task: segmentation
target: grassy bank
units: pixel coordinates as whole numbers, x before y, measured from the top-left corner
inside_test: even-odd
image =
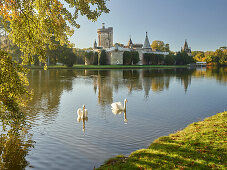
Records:
[[[116,169],[153,169],[151,168],[158,169],[225,169],[227,166],[227,112],[223,112],[208,118],[200,122],[195,123],[191,124],[184,129],[168,136],[161,137],[156,140],[146,149],[142,149],[131,153],[129,157],[118,156],[109,160],[103,165],[99,169],[109,169],[107,170]]]
[[[187,66],[185,65],[74,65],[73,67],[59,66],[48,66],[48,69],[141,69],[158,68],[187,68]],[[41,66],[32,66],[27,68],[34,69],[43,69],[43,67]]]

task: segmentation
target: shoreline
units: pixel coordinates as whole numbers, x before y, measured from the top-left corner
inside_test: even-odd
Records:
[[[135,66],[129,65],[74,65],[73,67],[61,66],[49,66],[46,68],[51,69],[72,69],[70,70],[79,69],[95,69],[99,70],[108,69],[146,69],[159,68],[163,69],[178,68],[188,68],[188,66],[186,65],[133,65]],[[25,68],[32,69],[44,69],[44,66],[28,66]]]
[[[98,170],[118,169],[131,169],[129,170],[138,169],[203,169],[225,169],[227,160],[227,140],[226,131],[227,111],[219,113],[213,116],[206,118],[202,121],[197,122],[190,124],[182,130],[176,132],[176,133],[161,137],[153,141],[149,147],[145,149],[141,149],[133,152],[127,157],[123,155],[119,155],[104,162],[105,163],[98,168]]]

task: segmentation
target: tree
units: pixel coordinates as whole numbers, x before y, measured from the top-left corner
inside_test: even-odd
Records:
[[[169,51],[169,44],[164,44],[164,42],[159,40],[156,40],[152,42],[151,47],[154,51]]]
[[[204,52],[200,52],[198,53],[194,56],[194,60],[200,62],[201,62],[205,61],[205,57]]]
[[[221,50],[227,50],[227,46],[223,46],[223,47],[218,48]]]
[[[61,50],[58,60],[64,64],[68,67],[72,67],[74,64],[76,60],[76,55],[73,53],[72,48],[68,48],[65,44],[62,48],[61,46]]]
[[[150,64],[154,65],[161,64],[163,63],[164,59],[164,55],[158,54],[149,53],[145,53],[143,57],[144,57],[144,60],[145,64],[149,65]]]
[[[96,21],[97,19],[103,12],[108,13],[109,11],[106,6],[106,0],[79,1],[79,0],[74,1],[62,0],[64,1],[56,0],[46,0],[44,1],[36,0],[18,1],[8,0],[0,0],[0,15],[3,19],[2,23],[10,22],[9,36],[13,43],[19,47],[23,53],[23,63],[27,64],[31,61],[31,57],[38,54],[39,60],[46,64],[46,57],[47,49],[54,49],[54,44],[50,38],[54,36],[56,41],[59,41],[61,45],[65,44],[69,45],[68,36],[72,35],[73,31],[67,23],[78,28],[81,26],[75,21],[78,17],[79,13],[86,16],[89,20]],[[73,13],[70,12],[72,11],[63,6],[63,3],[70,6],[72,8],[74,8]]]
[[[222,50],[218,49],[215,51],[216,62],[217,60],[219,64],[224,65],[227,63],[227,57],[223,52]]]
[[[107,55],[105,50],[102,50],[100,54],[99,61],[99,65],[107,65],[107,61],[108,63],[107,59]]]
[[[170,49],[169,44],[166,44],[165,46],[165,50],[163,51],[170,52]]]
[[[205,53],[202,51],[193,51],[191,52],[193,57],[194,57],[199,53]]]
[[[137,51],[133,51],[131,52],[132,56],[132,63],[135,65],[140,61],[139,54]]]
[[[150,63],[150,54],[148,53],[144,53],[143,56],[143,62],[147,65],[151,64]]]
[[[106,0],[90,0],[92,1],[78,0],[73,1],[65,0],[44,0],[46,1],[34,0],[19,1],[11,0],[0,0],[0,17],[2,17],[1,23],[6,31],[12,43],[18,46],[23,54],[22,58],[23,60],[22,64],[34,63],[33,57],[37,56],[41,62],[46,63],[47,55],[48,50],[52,50],[56,48],[56,43],[51,39],[53,38],[62,45],[70,45],[68,38],[73,32],[69,25],[79,28],[80,26],[76,21],[79,15],[80,14],[87,17],[90,20],[95,21],[103,12],[108,14],[109,10],[106,6]],[[17,111],[21,103],[22,105],[21,99],[23,94],[28,94],[25,87],[28,83],[25,77],[26,75],[22,67],[17,63],[13,63],[12,59],[6,53],[1,51],[0,55],[1,59],[1,70],[0,74],[4,77],[0,77],[0,92],[1,90],[0,106],[1,110]],[[63,2],[67,7],[68,5],[73,9],[71,10],[63,6]],[[7,25],[10,21],[10,27],[8,30]],[[72,14],[71,11],[75,11]]]
[[[77,59],[75,63],[78,64],[85,64],[85,60],[84,62],[86,52],[84,50],[76,48],[73,48],[73,52],[77,57]]]
[[[205,57],[205,61],[208,63],[216,62],[215,61],[215,53],[212,51],[208,51],[204,53]]]
[[[176,64],[179,65],[184,65],[192,63],[194,63],[194,60],[192,56],[190,56],[185,52],[179,52],[178,54],[177,52],[176,59]]]
[[[164,60],[164,64],[169,65],[174,65],[176,61],[175,56],[170,54],[170,55],[165,56]]]
[[[84,60],[86,65],[94,64],[93,63],[93,58],[94,54],[93,51],[88,51],[90,52],[85,52]]]
[[[26,101],[24,98],[25,96],[29,97],[30,94],[26,87],[28,86],[28,81],[26,76],[28,70],[26,69],[15,61],[13,61],[11,56],[7,53],[1,50],[0,51],[0,93],[0,113],[3,113],[7,111],[14,112],[14,113],[18,112],[20,106],[24,106],[24,105]]]
[[[227,49],[223,49],[222,52],[223,50],[224,55],[227,55]]]
[[[131,52],[129,51],[125,51],[123,54],[123,65],[131,65],[132,61],[132,59]]]
[[[93,56],[93,65],[98,65],[98,53],[96,51]]]

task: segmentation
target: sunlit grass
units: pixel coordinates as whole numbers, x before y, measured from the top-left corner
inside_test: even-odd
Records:
[[[207,118],[203,121],[191,124],[184,129],[168,136],[161,137],[154,141],[147,149],[143,149],[133,152],[129,157],[119,156],[106,161],[106,163],[97,169],[109,169],[107,170],[116,169],[152,169],[150,168],[159,169],[225,169],[227,165],[227,136],[226,132],[227,126],[227,112],[223,112],[211,117]]]

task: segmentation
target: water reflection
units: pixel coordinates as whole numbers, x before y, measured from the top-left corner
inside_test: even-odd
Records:
[[[80,107],[77,111],[77,122],[79,122],[79,124],[82,120],[83,124],[83,131],[85,134],[85,121],[88,121],[88,111],[89,110],[85,109],[85,105],[83,105],[82,110]]]
[[[123,111],[124,115],[124,121],[127,125],[128,121],[126,111],[127,110],[122,110],[112,109],[112,113],[115,115],[121,115]]]
[[[187,93],[187,90],[191,84],[192,77],[201,78],[207,78],[216,79],[219,83],[223,84],[227,84],[227,68],[223,68],[213,69],[205,68],[194,70],[196,69],[181,69],[161,69],[139,70],[50,70],[46,71],[40,70],[31,70],[30,77],[30,87],[34,90],[34,94],[32,102],[28,105],[33,106],[29,109],[35,118],[36,113],[46,113],[43,116],[50,120],[55,118],[55,114],[58,110],[58,106],[60,101],[61,94],[65,91],[69,92],[72,90],[73,80],[80,78],[84,78],[92,80],[94,93],[97,94],[99,104],[104,107],[110,105],[113,101],[113,93],[117,92],[121,89],[127,87],[129,94],[135,91],[143,91],[145,98],[149,97],[150,92],[156,93],[160,93],[164,91],[169,89],[172,81],[176,81],[181,83],[184,91]],[[91,82],[86,82],[89,84]]]
[[[0,115],[1,126],[0,147],[1,156],[0,169],[25,169],[30,163],[25,159],[30,149],[34,146],[34,142],[28,128],[37,126],[39,128],[52,123],[52,126],[47,126],[45,130],[50,134],[40,142],[41,137],[38,135],[36,142],[42,143],[38,146],[43,149],[38,153],[35,158],[30,158],[33,162],[32,167],[35,161],[37,167],[41,166],[40,162],[45,162],[49,156],[41,153],[46,153],[55,156],[56,152],[60,154],[49,161],[60,160],[61,156],[65,156],[64,162],[75,162],[81,166],[85,165],[88,157],[92,160],[104,153],[113,153],[109,148],[116,148],[115,153],[119,154],[117,149],[127,148],[120,142],[130,140],[126,144],[132,141],[128,146],[132,151],[138,148],[133,148],[136,137],[138,143],[141,142],[140,146],[144,146],[144,137],[150,142],[151,117],[154,118],[152,126],[155,128],[154,124],[159,121],[162,120],[166,126],[162,128],[158,125],[159,128],[154,131],[156,137],[175,122],[183,122],[178,120],[181,113],[176,114],[176,120],[168,124],[168,119],[164,120],[158,114],[162,114],[163,117],[176,113],[176,110],[185,111],[185,105],[181,108],[176,104],[182,103],[182,99],[187,99],[180,96],[179,100],[174,96],[175,103],[170,101],[164,97],[156,98],[155,103],[146,103],[141,98],[146,99],[155,94],[165,94],[164,92],[169,90],[172,84],[176,85],[181,84],[182,87],[173,92],[183,91],[187,94],[194,80],[213,79],[219,84],[227,86],[227,68],[220,68],[216,69],[206,68],[200,69],[161,69],[139,70],[50,70],[46,71],[42,70],[31,70],[29,77],[30,83],[30,87],[35,92],[32,100],[24,111],[26,116],[20,114],[16,115]],[[120,112],[116,111],[110,112],[110,105],[116,97],[120,100],[127,95],[131,95],[131,100],[135,99],[135,103],[140,105],[141,107],[146,104],[147,108],[141,110],[141,113],[136,113],[140,110],[134,106],[134,108],[129,108],[128,115],[124,112]],[[81,100],[89,102],[89,125],[88,118],[78,120],[78,123],[74,120],[75,116],[74,109],[72,116],[70,110],[71,105],[78,106]],[[147,109],[162,101],[166,104],[170,103],[165,109],[161,110],[158,105],[155,111],[147,115]],[[82,127],[82,131],[87,133],[90,140],[81,139],[75,130],[76,126]],[[127,131],[122,129],[123,125],[119,124],[115,119],[120,118],[124,123],[128,123],[127,115],[131,123],[124,127],[128,127]],[[104,108],[105,106],[108,110],[103,109],[107,119],[103,118],[97,107]],[[72,104],[70,100],[77,95],[77,100]],[[139,103],[136,98],[141,95],[135,95],[136,93],[142,94]],[[79,164],[81,157],[85,158],[83,163]],[[192,96],[187,102],[192,99],[198,98],[198,96]],[[31,132],[39,133],[40,129],[36,129]],[[168,107],[176,107],[169,112]],[[115,122],[114,126],[110,126],[109,122]],[[80,93],[81,89],[90,90],[92,91],[84,91]],[[190,111],[187,118],[192,117]],[[222,108],[224,104],[216,106]],[[63,148],[56,151],[59,146]],[[197,107],[203,106],[206,109],[206,104]],[[73,124],[70,124],[70,120],[73,120]],[[85,97],[80,95],[86,93]],[[198,103],[204,98],[202,96]],[[111,131],[113,127],[116,131]],[[77,151],[77,146],[81,146]],[[40,167],[40,169],[45,169],[45,167]],[[143,115],[142,119],[138,116]],[[60,166],[64,167],[63,162]],[[107,141],[105,137],[110,138]],[[208,112],[206,110],[200,112]],[[115,118],[112,114],[116,114]],[[74,160],[75,156],[78,160]],[[39,161],[35,160],[39,157]],[[47,167],[47,164],[42,165]]]
[[[28,132],[28,125],[25,118],[24,114],[20,113],[0,113],[1,128],[0,145],[0,152],[1,154],[0,159],[0,169],[16,170],[14,169],[20,170],[25,169],[25,167],[29,165],[29,162],[24,158],[27,156],[28,152],[33,145],[34,143],[32,139],[32,135]]]
[[[197,69],[196,72],[193,73],[193,77],[194,76],[198,78],[202,78],[200,77],[207,78],[212,78],[210,79],[214,78],[216,79],[218,83],[226,85],[227,83],[227,67],[215,68],[215,69],[211,67],[207,67],[209,68],[205,68]]]
[[[32,100],[29,104],[25,111],[29,116],[29,120],[30,119],[32,123],[37,117],[36,117],[38,113],[46,113],[42,115],[45,120],[47,121],[54,120],[58,111],[58,107],[60,103],[60,98],[64,90],[65,91],[70,92],[72,89],[72,79],[77,76],[74,71],[70,70],[56,70],[52,71],[36,70],[31,70],[29,77],[30,82],[30,87],[33,91],[34,95]]]
[[[83,133],[85,133],[85,122],[89,121],[88,120],[88,117],[82,118],[83,117],[79,117],[77,118],[77,122],[79,122],[79,124],[82,120],[82,125]]]

